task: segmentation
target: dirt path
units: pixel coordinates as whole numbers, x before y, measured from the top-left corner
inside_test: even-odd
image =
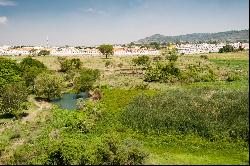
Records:
[[[39,113],[43,110],[46,110],[51,109],[52,105],[52,104],[47,102],[41,101],[40,102],[33,100],[33,102],[36,106],[38,108],[34,110],[27,115],[29,116],[27,116],[22,119],[22,123],[26,123],[28,121],[34,121],[34,120],[38,113]]]
[[[32,98],[32,102],[36,105],[36,108],[32,108],[32,110],[29,110],[29,114],[25,117],[21,119],[21,124],[26,124],[27,122],[31,122],[35,121],[37,116],[42,112],[40,111],[47,110],[51,109],[52,105],[52,104],[47,102],[41,101],[39,101],[39,102],[33,99]],[[14,155],[14,153],[17,147],[20,146],[25,143],[25,139],[23,138],[18,138],[10,143],[6,148],[5,146],[5,151],[3,152],[2,153],[0,157],[0,165],[7,164],[2,161],[4,161],[9,160],[7,159]],[[12,127],[16,124],[13,122],[9,123],[6,123],[0,130],[0,134],[7,129],[11,128]]]

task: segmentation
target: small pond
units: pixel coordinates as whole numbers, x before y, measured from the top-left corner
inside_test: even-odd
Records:
[[[76,108],[77,99],[81,98],[85,99],[88,98],[88,97],[87,93],[83,92],[79,94],[78,95],[73,93],[66,93],[62,94],[62,98],[58,99],[54,99],[50,102],[57,104],[60,108],[70,110],[75,110]]]

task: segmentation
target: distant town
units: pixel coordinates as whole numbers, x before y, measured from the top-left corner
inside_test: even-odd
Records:
[[[25,55],[38,54],[41,50],[45,50],[49,51],[51,56],[98,56],[102,54],[97,50],[98,46],[91,47],[77,46],[68,46],[56,47],[52,47],[47,44],[46,46],[8,46],[6,45],[0,46],[0,55]],[[196,44],[198,43],[171,43],[177,49],[178,53],[183,54],[191,54],[206,53],[219,52],[219,49],[228,44],[232,46],[237,49],[240,47],[246,50],[250,49],[249,48],[249,43],[242,43],[239,42],[235,43],[218,43],[214,44],[204,43]],[[144,55],[160,55],[160,47],[150,47],[153,45],[133,44],[122,45],[114,45],[114,56],[121,56]]]

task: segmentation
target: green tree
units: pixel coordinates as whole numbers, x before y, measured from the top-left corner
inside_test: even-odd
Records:
[[[60,71],[65,72],[69,71],[70,70],[80,69],[82,65],[82,61],[81,63],[80,59],[76,58],[71,59],[61,58],[60,57],[59,62],[61,67]]]
[[[50,51],[46,50],[41,50],[38,54],[38,56],[41,56],[50,55]]]
[[[234,51],[234,47],[230,45],[226,44],[228,45],[222,47],[222,48],[219,49],[219,53],[228,52],[233,52]]]
[[[50,99],[61,97],[63,86],[63,82],[62,78],[58,75],[49,73],[42,73],[38,75],[35,80],[34,83],[35,94],[40,97],[45,98],[49,100],[52,100]]]
[[[114,50],[112,45],[106,45],[104,44],[100,46],[99,45],[98,49],[101,53],[101,54],[105,55],[106,59],[109,55],[113,55],[114,54]]]
[[[27,57],[23,59],[20,64],[20,67],[22,71],[29,69],[27,68],[35,67],[45,69],[47,69],[47,67],[41,62],[37,60],[30,57]]]
[[[28,96],[27,89],[23,83],[21,82],[17,82],[19,83],[10,83],[0,90],[0,113],[9,113],[17,117],[18,117],[18,114],[21,109],[21,104],[26,101]]]
[[[0,89],[4,86],[10,83],[14,82],[18,82],[22,80],[20,76],[21,72],[21,71],[16,61],[9,59],[0,57]]]
[[[37,60],[30,57],[26,57],[28,58],[24,58],[20,64],[20,67],[22,71],[22,77],[25,81],[26,82],[26,86],[32,86],[32,92],[33,90],[34,80],[38,74],[40,74],[42,72],[47,70],[47,67],[41,62]]]
[[[89,90],[93,89],[93,86],[94,84],[100,76],[100,71],[96,69],[87,69],[85,68],[80,71],[80,75],[79,76],[75,78],[74,83],[74,89],[75,89],[77,93],[89,91]]]

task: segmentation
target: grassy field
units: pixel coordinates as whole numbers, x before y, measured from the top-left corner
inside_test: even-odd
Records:
[[[163,130],[158,131],[151,127],[143,127],[146,131],[139,130],[138,125],[131,126],[134,121],[124,122],[123,117],[130,115],[131,111],[137,109],[136,97],[141,95],[152,96],[152,102],[160,102],[153,98],[160,93],[173,93],[173,98],[180,98],[178,102],[172,101],[178,107],[187,104],[187,108],[195,108],[208,111],[213,109],[219,112],[224,109],[223,103],[227,104],[229,110],[233,109],[243,110],[245,116],[246,111],[245,106],[250,105],[245,100],[248,89],[248,75],[249,56],[248,51],[233,53],[214,53],[208,54],[208,60],[201,59],[199,55],[186,55],[179,58],[177,63],[181,67],[190,63],[201,63],[210,65],[221,70],[241,70],[244,76],[243,79],[230,82],[224,81],[206,82],[184,83],[166,83],[152,82],[148,83],[147,89],[134,88],[142,84],[144,79],[143,74],[140,69],[133,66],[131,57],[112,57],[108,59],[113,64],[105,68],[105,63],[108,60],[100,57],[74,57],[81,59],[84,67],[101,70],[101,78],[98,84],[103,85],[107,85],[107,87],[102,89],[103,98],[88,108],[98,111],[93,113],[62,110],[49,103],[35,101],[33,95],[29,96],[29,109],[24,111],[29,114],[18,120],[13,120],[8,117],[0,117],[0,164],[43,164],[47,153],[58,147],[64,148],[62,152],[70,162],[77,164],[78,153],[81,157],[86,155],[85,152],[94,156],[95,148],[102,144],[103,139],[110,136],[122,142],[130,141],[139,143],[141,148],[147,155],[144,164],[210,164],[249,165],[249,146],[248,141],[233,138],[226,136],[221,136],[220,133],[213,139],[204,137],[195,132],[180,133],[176,133],[170,130],[162,124]],[[51,70],[59,70],[60,66],[56,57],[48,56],[50,57],[34,57],[42,62]],[[197,100],[190,100],[190,103],[186,103],[185,97],[181,98],[181,92],[179,97],[177,91],[190,92],[189,97],[193,97]],[[150,125],[150,120],[145,121],[144,126],[150,126],[157,125],[164,116],[160,114]],[[236,124],[240,124],[241,121],[234,121],[241,112],[234,116],[233,111],[227,119],[231,119]],[[208,96],[213,96],[207,106],[203,101]],[[147,116],[139,117],[139,114],[132,115],[131,121],[135,117],[147,119]],[[179,123],[177,118],[183,116],[180,112],[175,119],[175,124]],[[150,103],[145,103],[145,110],[151,108]],[[88,161],[94,161],[94,157],[88,156]],[[74,124],[81,124],[86,128],[80,128]],[[16,57],[15,59],[20,62],[23,57]],[[215,129],[211,123],[211,132]],[[248,117],[244,116],[243,119],[248,121]],[[184,119],[180,124],[187,123]],[[161,109],[166,108],[171,107],[167,105]],[[229,95],[224,98],[224,93]],[[158,107],[151,111],[157,111]],[[233,126],[240,130],[237,125]],[[74,117],[74,122],[70,117]],[[231,125],[229,121],[226,125]],[[210,125],[209,121],[205,123]]]

